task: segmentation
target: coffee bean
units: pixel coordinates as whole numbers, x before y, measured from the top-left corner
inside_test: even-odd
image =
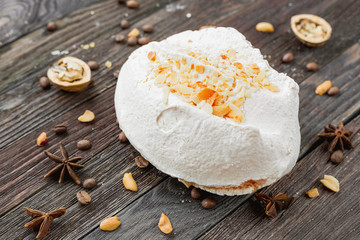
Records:
[[[90,61],[87,63],[91,70],[95,70],[99,68],[99,64],[95,61]]]
[[[118,0],[118,3],[121,4],[125,4],[127,0]]]
[[[135,37],[129,37],[127,41],[127,44],[130,46],[135,46],[137,43],[137,38]]]
[[[129,8],[134,8],[132,9],[137,8],[139,7],[139,3],[137,1],[133,0],[130,0],[126,2],[126,6]]]
[[[119,137],[120,142],[124,143],[128,141],[128,140],[124,132],[122,130],[121,133],[120,132],[118,139]]]
[[[310,62],[306,64],[306,69],[309,71],[317,71],[319,68],[318,64],[317,64],[314,62]]]
[[[192,189],[190,194],[193,199],[199,199],[201,197],[201,193],[199,189],[198,188],[194,188]]]
[[[79,191],[76,195],[78,202],[83,205],[87,205],[91,203],[92,200],[90,195],[85,191]]]
[[[342,162],[343,158],[343,152],[341,150],[337,150],[333,152],[330,157],[331,162],[335,163],[336,164],[340,164],[338,163]]]
[[[85,150],[90,149],[92,145],[90,141],[88,140],[81,140],[77,142],[77,148],[80,150]]]
[[[137,156],[136,158],[135,156],[135,161],[136,165],[140,168],[146,168],[149,164],[149,163],[146,159],[141,156]]]
[[[334,86],[335,87],[331,87],[328,91],[327,93],[329,96],[333,96],[339,93],[340,89],[338,87]]]
[[[287,52],[289,53],[284,54],[282,58],[282,62],[287,63],[289,63],[293,61],[294,60],[294,56],[291,52]]]
[[[150,41],[151,40],[147,37],[142,37],[138,39],[138,43],[141,45],[145,45],[149,43]]]
[[[41,77],[39,80],[39,82],[40,86],[44,89],[49,89],[51,85],[50,84],[50,80],[46,77]]]
[[[122,34],[117,34],[115,37],[115,41],[118,43],[120,43],[124,41],[125,40],[125,36]]]
[[[59,134],[63,134],[67,132],[67,127],[64,125],[58,124],[60,125],[56,125],[53,129],[53,130],[55,133],[61,135]]]
[[[91,189],[95,187],[97,184],[97,182],[95,178],[87,178],[89,179],[85,179],[83,182],[83,187],[87,189]]]
[[[120,25],[122,29],[126,29],[130,27],[130,24],[128,20],[125,19],[121,21]]]
[[[215,207],[216,205],[216,201],[212,199],[208,198],[206,198],[202,200],[201,205],[204,209],[211,209]]]
[[[149,24],[146,24],[142,26],[142,30],[147,33],[152,33],[154,31],[153,26]]]
[[[117,70],[113,72],[113,76],[117,79],[119,75],[119,70]]]
[[[50,31],[55,31],[57,27],[56,23],[54,22],[49,22],[47,25],[47,30]]]

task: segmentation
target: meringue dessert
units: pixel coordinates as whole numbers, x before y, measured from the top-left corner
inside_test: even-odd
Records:
[[[122,67],[118,79],[115,95],[116,114],[121,128],[131,143],[141,154],[147,160],[159,170],[173,177],[177,178],[187,186],[194,186],[219,195],[235,195],[248,194],[273,183],[293,169],[299,154],[300,144],[300,130],[298,118],[299,98],[298,94],[299,88],[293,79],[271,68],[258,49],[252,47],[242,34],[232,28],[206,28],[199,31],[186,31],[172,36],[160,42],[152,42],[134,51]]]

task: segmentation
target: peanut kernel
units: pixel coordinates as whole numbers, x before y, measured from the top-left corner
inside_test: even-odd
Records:
[[[79,116],[78,119],[81,122],[90,122],[94,120],[95,116],[95,115],[92,111],[88,110],[86,110],[83,115]]]
[[[332,86],[332,82],[328,80],[326,81],[325,81],[316,88],[315,93],[319,95],[322,95],[328,92],[328,91]]]
[[[262,32],[274,32],[274,28],[272,24],[268,22],[261,22],[256,25],[256,30]]]
[[[135,191],[135,193],[138,189],[137,185],[131,173],[125,173],[123,179],[123,183],[124,187],[128,190]]]
[[[309,198],[315,198],[319,196],[319,193],[317,188],[313,188],[315,189],[312,189],[305,193],[307,194]]]
[[[138,37],[140,34],[139,30],[136,28],[135,28],[130,32],[128,34],[129,39],[131,37]]]
[[[205,67],[201,65],[197,65],[195,68],[196,72],[201,73],[199,74],[204,73],[205,69]]]
[[[168,217],[163,213],[162,212],[158,225],[159,229],[164,233],[167,234],[171,233],[173,230],[171,223]]]
[[[43,132],[38,136],[37,141],[37,145],[40,146],[44,146],[48,144],[48,140],[47,136],[45,132]]]
[[[335,192],[339,192],[339,187],[340,189],[339,182],[335,177],[334,177],[330,175],[324,175],[324,179],[320,180],[323,185],[329,189]]]
[[[116,229],[120,226],[121,222],[120,222],[118,217],[116,216],[115,216],[103,220],[100,224],[100,229],[104,231],[112,231]]]
[[[147,54],[149,55],[147,56],[149,60],[154,61],[155,61],[156,57],[156,52],[151,51]]]

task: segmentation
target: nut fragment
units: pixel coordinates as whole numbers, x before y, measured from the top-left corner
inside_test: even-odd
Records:
[[[42,77],[39,79],[39,83],[41,87],[45,90],[45,89],[49,89],[51,85],[50,86],[50,82],[48,78],[46,77]]]
[[[329,96],[333,96],[338,94],[340,90],[338,87],[334,86],[335,87],[331,87],[327,93]]]
[[[334,177],[330,175],[324,175],[324,179],[320,180],[323,185],[329,189],[335,192],[339,192],[339,181]]]
[[[331,162],[335,163],[336,164],[340,164],[338,163],[342,162],[343,158],[343,152],[341,150],[337,150],[333,152],[330,157]]]
[[[315,198],[319,196],[319,193],[317,188],[313,188],[315,189],[312,189],[305,193],[307,194],[309,198]]]
[[[149,164],[149,163],[146,159],[141,156],[137,156],[136,158],[135,156],[135,161],[136,165],[140,168],[146,168]]]
[[[256,25],[256,30],[262,32],[274,32],[274,28],[272,24],[268,22],[261,22]]]
[[[332,86],[332,82],[328,80],[326,81],[325,81],[316,88],[315,93],[319,95],[323,95],[323,94],[327,93]]]
[[[83,61],[77,58],[71,57],[64,57],[56,62],[53,66],[48,69],[47,75],[52,84],[66,91],[72,92],[76,92],[84,90],[91,82],[91,71],[89,66]]]
[[[319,68],[318,64],[314,62],[310,62],[306,64],[306,69],[309,71],[317,71]]]
[[[137,185],[131,173],[125,173],[123,178],[123,182],[124,186],[127,190],[135,191],[135,193],[138,189]]]
[[[136,28],[133,29],[133,30],[128,33],[128,38],[133,37],[138,37],[140,34],[139,30]]]
[[[149,55],[147,56],[149,60],[154,61],[155,61],[156,57],[156,52],[151,51],[147,54]]]
[[[112,64],[111,61],[106,61],[105,65],[107,68],[111,68]]]
[[[118,217],[116,216],[115,216],[103,220],[100,224],[100,229],[104,231],[112,231],[116,229],[120,226],[121,222],[120,222]]]
[[[170,234],[173,230],[171,223],[168,217],[163,213],[162,213],[159,221],[158,226],[161,231],[166,234]]]
[[[123,143],[128,142],[128,140],[124,132],[122,130],[118,137],[121,143],[122,142]]]
[[[299,14],[301,15],[296,15],[291,18],[291,28],[294,33],[299,40],[306,45],[311,47],[315,47],[324,45],[331,37],[332,29],[330,25],[327,21],[322,18],[315,15],[309,14]]]
[[[216,26],[202,26],[198,29],[200,30],[208,28],[216,28]]]
[[[40,146],[44,146],[48,144],[48,140],[47,136],[45,132],[43,132],[38,136],[37,141],[37,145]]]
[[[90,195],[85,191],[79,191],[76,195],[78,202],[82,205],[87,205],[91,203],[92,201],[92,199]]]
[[[94,120],[95,116],[95,115],[92,111],[88,110],[86,110],[83,115],[79,116],[78,119],[81,122],[90,122]]]

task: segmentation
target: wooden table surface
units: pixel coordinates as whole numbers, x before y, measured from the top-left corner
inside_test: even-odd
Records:
[[[360,239],[360,145],[360,40],[360,0],[326,0],[322,1],[266,0],[241,1],[231,0],[140,0],[140,9],[129,9],[113,0],[41,0],[0,0],[0,234],[0,239],[35,239],[36,233],[23,227],[31,218],[25,214],[24,207],[49,211],[64,206],[67,210],[66,214],[53,222],[48,239]],[[121,67],[135,47],[115,43],[114,35],[120,33],[127,34],[131,29],[121,30],[119,23],[124,18],[128,19],[133,27],[140,27],[146,23],[154,24],[155,32],[148,35],[151,40],[161,40],[173,34],[205,25],[227,26],[235,28],[244,34],[249,41],[265,55],[271,66],[280,72],[286,73],[300,85],[300,98],[301,152],[295,168],[278,182],[259,191],[267,193],[287,192],[296,198],[289,209],[280,213],[276,219],[268,219],[254,200],[254,195],[227,197],[205,194],[217,200],[216,209],[206,210],[200,206],[200,201],[190,199],[189,190],[176,180],[151,167],[140,169],[134,164],[134,157],[140,154],[128,143],[119,143],[118,136],[120,130],[116,123],[113,97],[116,84],[113,72]],[[92,72],[94,82],[84,92],[68,93],[53,86],[48,90],[44,90],[39,86],[38,79],[46,74],[48,67],[62,56],[52,55],[54,50],[69,51],[68,55],[80,58],[85,61],[94,60],[100,63],[100,69]],[[43,175],[56,165],[43,154],[44,149],[59,155],[59,141],[64,143],[71,156],[81,155],[85,158],[80,162],[86,166],[77,172],[80,178],[95,177],[99,183],[97,187],[88,191],[94,200],[89,206],[81,206],[76,199],[76,193],[84,189],[69,180],[59,185],[56,178],[43,179]],[[316,48],[309,48],[299,42],[291,31],[289,23],[291,16],[301,13],[313,13],[326,19],[333,26],[333,35],[326,45]],[[344,122],[346,128],[354,131],[351,138],[355,148],[344,152],[344,161],[338,165],[331,163],[325,146],[315,137],[327,123],[335,123]],[[314,88],[328,78],[342,91],[335,97],[314,95]],[[117,215],[123,224],[114,232],[104,232],[99,229],[99,222],[105,218]],[[340,182],[340,192],[334,193],[323,187],[319,181],[326,174],[334,175]],[[174,229],[173,234],[165,235],[156,227],[162,211],[170,218]],[[121,178],[125,172],[132,172],[139,188],[138,192],[125,191]],[[254,25],[261,21],[270,21],[275,27],[275,32],[271,34],[257,32]],[[95,120],[87,125],[76,120],[87,108],[96,114]],[[76,142],[81,139],[89,139],[92,143],[92,149],[85,151],[76,150]],[[58,123],[66,123],[69,131],[66,135],[55,135],[51,129]],[[36,145],[36,138],[43,131],[48,134],[49,144],[43,148]],[[304,65],[311,61],[317,62],[321,68],[315,73],[306,71]],[[288,64],[281,63],[282,54],[290,51],[294,53],[295,60]],[[305,192],[314,187],[319,188],[320,196],[314,199],[306,197]],[[50,21],[56,21],[58,28],[55,32],[48,32],[45,24]],[[85,50],[79,46],[95,41],[95,47]],[[106,60],[113,62],[110,69],[105,67]]]

